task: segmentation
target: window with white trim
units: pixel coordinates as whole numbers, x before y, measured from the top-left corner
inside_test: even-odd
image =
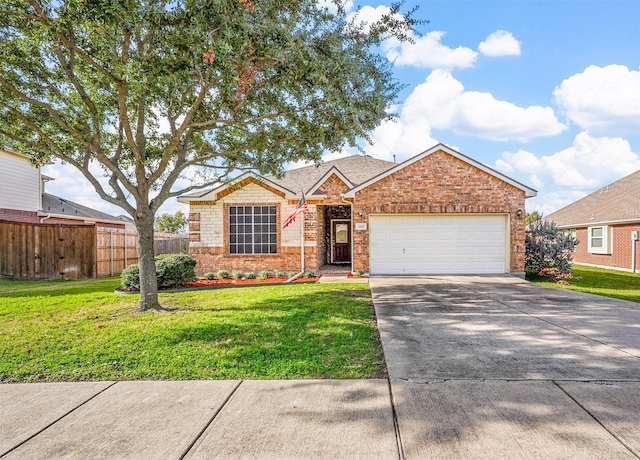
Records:
[[[592,227],[588,227],[588,251],[591,253],[595,253],[606,254],[609,252],[608,247],[608,226],[594,226]]]
[[[276,206],[229,206],[229,254],[277,254],[277,217]]]

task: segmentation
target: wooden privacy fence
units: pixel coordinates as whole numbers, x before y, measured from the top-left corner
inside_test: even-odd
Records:
[[[121,273],[127,266],[138,262],[138,258],[136,246],[137,238],[137,234],[121,229],[99,227],[97,233],[97,277],[115,275]],[[156,233],[154,239],[154,248],[155,254],[188,253],[188,236],[172,234]]]
[[[96,256],[95,252],[96,230],[95,226],[76,225],[38,224],[1,221],[0,226],[0,275],[32,278],[53,279],[77,279],[95,277]]]
[[[46,279],[79,279],[115,275],[121,273],[126,266],[138,262],[136,243],[138,234],[122,229],[81,225],[41,224],[0,221],[0,276],[9,276]],[[156,234],[154,244],[156,254],[175,253],[188,253],[188,237],[183,235],[165,234]]]

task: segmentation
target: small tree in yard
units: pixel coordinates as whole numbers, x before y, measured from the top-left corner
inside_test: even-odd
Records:
[[[570,277],[572,268],[572,253],[578,241],[569,234],[558,229],[555,222],[539,219],[531,222],[526,232],[525,247],[525,268],[527,272],[551,278],[557,280]]]
[[[182,211],[178,211],[173,215],[164,213],[157,218],[155,227],[156,231],[160,232],[169,233],[174,233],[176,234],[183,233],[188,224],[188,219]]]
[[[407,41],[417,21],[398,12],[398,5],[372,25],[348,19],[340,1],[335,1],[337,13],[332,13],[315,0],[0,0],[0,144],[31,155],[35,163],[57,158],[79,170],[103,199],[122,208],[133,218],[139,234],[140,310],[159,309],[153,242],[155,213],[167,199],[224,181],[238,171],[253,169],[262,174],[281,175],[287,162],[303,160],[319,162],[323,152],[354,146],[383,120],[391,117],[387,110],[403,87],[393,78],[389,61],[378,53],[382,41],[390,37]],[[187,172],[191,182],[182,181]]]

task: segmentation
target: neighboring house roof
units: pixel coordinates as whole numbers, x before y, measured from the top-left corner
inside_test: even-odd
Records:
[[[42,202],[43,212],[53,216],[86,221],[91,221],[122,224],[126,223],[117,217],[98,211],[45,192],[42,196]]]
[[[640,170],[639,170],[559,210],[544,217],[545,220],[554,221],[560,227],[581,227],[600,224],[631,222],[640,222]]]
[[[458,152],[443,144],[438,144],[433,147],[401,163],[396,165],[380,174],[353,188],[344,194],[345,198],[351,198],[355,197],[355,193],[416,162],[431,154],[441,150],[487,173],[524,191],[527,197],[533,197],[537,195],[537,191],[518,182],[501,173]]]

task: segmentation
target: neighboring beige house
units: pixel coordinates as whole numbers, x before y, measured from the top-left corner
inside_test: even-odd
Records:
[[[301,270],[302,266],[302,244],[304,240],[304,269],[316,271],[327,265],[343,264],[346,269],[374,274],[466,274],[503,273],[524,274],[524,221],[525,199],[536,195],[536,191],[444,145],[439,144],[400,164],[358,155],[292,170],[281,179],[246,173],[220,187],[180,197],[178,201],[190,204],[190,252],[198,261],[197,271],[235,270]],[[300,200],[304,191],[309,209],[287,228],[282,229],[282,223]]]
[[[125,222],[118,218],[45,192],[45,182],[54,179],[41,174],[40,167],[30,164],[28,156],[5,148],[0,150],[0,220],[16,222],[39,223],[95,224],[101,227],[125,228]]]
[[[580,264],[636,272],[640,271],[640,170],[639,170],[545,217],[545,220],[556,222],[559,228],[572,233],[579,242],[573,254],[574,262]]]

